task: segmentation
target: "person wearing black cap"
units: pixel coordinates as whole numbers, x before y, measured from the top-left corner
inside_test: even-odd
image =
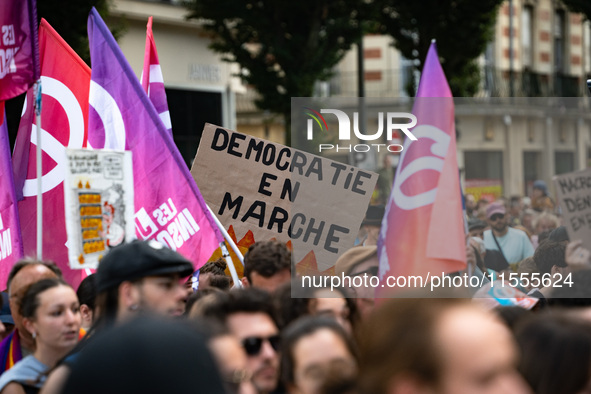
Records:
[[[133,315],[140,311],[146,311],[158,314],[178,316],[182,315],[184,311],[184,303],[189,293],[182,284],[179,279],[189,276],[194,270],[191,262],[178,253],[167,248],[155,241],[134,241],[130,243],[113,249],[102,259],[96,272],[97,298],[97,305],[102,312],[97,323],[102,319],[118,319]],[[116,311],[108,307],[109,301],[116,297],[118,307]]]
[[[90,341],[96,333],[112,326],[118,322],[126,321],[139,314],[148,314],[173,317],[182,315],[189,292],[180,280],[190,275],[194,270],[192,263],[177,252],[171,250],[156,241],[136,241],[113,248],[100,262],[96,274],[96,284],[97,290],[96,307],[99,314],[87,335]],[[76,360],[81,347],[87,346],[85,340],[75,351],[73,355],[65,359],[63,364],[57,368],[49,376],[42,393],[59,393],[72,365]]]

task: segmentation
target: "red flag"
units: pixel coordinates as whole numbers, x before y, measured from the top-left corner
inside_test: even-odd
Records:
[[[90,77],[90,69],[43,18],[39,28],[39,36],[41,67],[41,78],[43,90],[42,123],[43,175],[43,221],[44,225],[43,248],[43,258],[55,261],[63,272],[66,280],[76,287],[81,279],[81,271],[73,271],[68,267],[67,238],[65,224],[63,186],[65,171],[64,147],[81,148],[87,146],[87,133]],[[25,255],[35,256],[36,252],[36,162],[35,151],[36,137],[34,127],[33,89],[28,92],[24,112],[19,129],[13,157],[13,165],[15,169],[15,183],[22,200],[18,204],[21,223]]]
[[[383,221],[378,248],[380,262],[379,277],[386,290],[388,276],[401,276],[418,275],[424,278],[465,269],[466,265],[464,229],[456,148],[453,98],[437,56],[435,44],[432,44],[426,59],[413,112],[417,118],[417,125],[412,131],[417,141],[406,140]]]

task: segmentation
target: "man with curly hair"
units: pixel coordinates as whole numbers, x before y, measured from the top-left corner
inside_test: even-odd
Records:
[[[244,258],[244,276],[242,280],[244,287],[256,287],[272,293],[278,287],[282,284],[290,281],[291,277],[291,254],[284,243],[277,241],[261,241],[251,245]]]

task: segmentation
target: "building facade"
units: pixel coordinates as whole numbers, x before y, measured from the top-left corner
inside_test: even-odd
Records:
[[[550,186],[553,175],[587,167],[591,154],[591,120],[585,82],[591,73],[591,26],[580,14],[571,13],[557,0],[507,0],[500,6],[495,28],[495,37],[481,57],[482,75],[481,89],[477,98],[467,101],[459,100],[456,106],[456,122],[458,146],[458,158],[464,184],[468,192],[491,199],[503,195],[528,195],[534,180],[543,178]],[[281,117],[257,109],[252,102],[257,93],[242,84],[234,75],[239,71],[238,66],[221,61],[221,57],[208,49],[209,39],[198,22],[185,20],[186,9],[176,1],[115,0],[111,9],[112,19],[126,22],[127,30],[118,42],[139,77],[142,68],[147,17],[154,15],[153,28],[168,97],[175,139],[187,161],[195,154],[203,123],[210,122],[276,142],[284,142],[284,128]],[[394,49],[389,36],[369,35],[364,38],[363,53],[365,92],[367,97],[409,97],[409,81],[419,78],[410,62]],[[329,81],[319,82],[316,93],[320,96],[353,97],[357,95],[357,49],[353,48],[335,69],[334,77]],[[379,170],[385,161],[383,157],[376,157],[374,169]],[[546,99],[542,97],[578,97],[572,100]],[[495,97],[506,98],[514,97],[513,101],[490,99]],[[370,121],[367,126],[370,131],[375,126]]]
[[[186,20],[187,11],[182,5],[165,2],[128,0],[118,0],[112,2],[110,9],[110,22],[122,26],[124,30],[117,42],[139,79],[143,66],[148,16],[153,16],[153,33],[157,48],[167,95],[175,141],[187,163],[190,164],[196,153],[204,123],[208,122],[232,129],[236,129],[236,95],[246,91],[239,79],[232,76],[239,70],[236,65],[222,61],[220,56],[208,49],[209,39],[198,22]]]
[[[481,90],[474,100],[456,100],[456,122],[459,162],[466,191],[490,199],[505,195],[529,195],[534,181],[539,178],[551,185],[552,175],[587,168],[591,154],[591,110],[585,81],[591,74],[591,24],[580,14],[571,13],[557,0],[507,0],[500,6],[496,22],[494,39],[479,60],[482,68]],[[412,70],[409,60],[405,59],[392,47],[390,38],[383,36],[369,36],[364,39],[364,76],[367,97],[407,97],[409,79],[419,77]],[[339,66],[334,80],[329,83],[331,95],[355,96],[357,91],[357,52],[354,48]],[[541,97],[571,97],[572,99],[545,99]],[[493,99],[515,97],[510,101]]]

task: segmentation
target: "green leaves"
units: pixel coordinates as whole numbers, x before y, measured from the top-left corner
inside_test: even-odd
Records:
[[[315,81],[329,79],[333,67],[338,64],[348,50],[361,36],[360,22],[356,18],[362,10],[368,8],[368,2],[361,0],[302,0],[298,1],[284,0],[262,0],[245,2],[241,0],[191,0],[188,6],[191,11],[189,18],[202,18],[207,20],[206,29],[215,35],[211,48],[217,52],[229,54],[228,60],[238,62],[241,68],[247,69],[248,73],[240,75],[244,82],[255,87],[262,97],[255,103],[261,109],[283,114],[288,125],[291,97],[304,97],[312,95]]]
[[[382,11],[378,20],[381,24],[380,33],[391,35],[394,39],[394,46],[408,59],[414,60],[415,67],[420,71],[432,39],[436,39],[438,52],[444,70],[454,96],[472,96],[478,91],[479,79],[478,67],[475,62],[477,57],[484,52],[486,46],[493,38],[496,16],[502,0],[423,0],[419,1],[396,0],[376,0],[375,5]]]

